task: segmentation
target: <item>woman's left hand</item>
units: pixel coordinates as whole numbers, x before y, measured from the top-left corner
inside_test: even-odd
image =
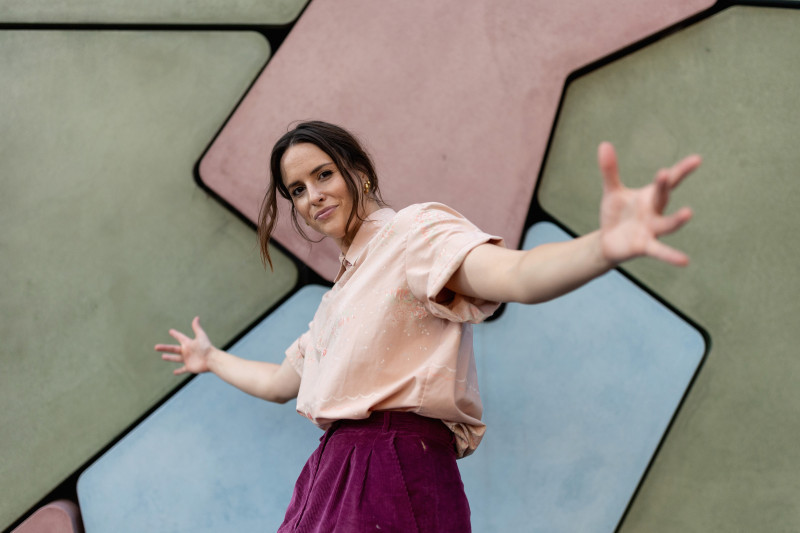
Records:
[[[602,252],[605,259],[615,264],[640,256],[649,256],[677,266],[686,266],[689,260],[687,255],[659,241],[659,237],[672,233],[689,221],[692,215],[691,209],[685,207],[670,215],[664,214],[671,192],[681,181],[701,164],[701,158],[697,155],[686,157],[671,167],[659,171],[651,184],[639,189],[630,189],[624,186],[619,177],[617,158],[613,146],[605,141],[598,147],[598,163],[603,176],[603,194],[600,212],[600,236]]]

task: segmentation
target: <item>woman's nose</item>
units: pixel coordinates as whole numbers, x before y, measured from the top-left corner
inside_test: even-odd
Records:
[[[320,202],[324,200],[324,191],[319,187],[313,187],[315,188],[310,187],[308,191],[312,202]]]

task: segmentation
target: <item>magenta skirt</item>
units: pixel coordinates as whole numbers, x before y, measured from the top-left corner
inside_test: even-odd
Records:
[[[297,532],[310,533],[403,532],[457,532],[470,532],[470,511],[456,460],[454,434],[440,421],[411,413],[391,412],[377,412],[365,420],[336,422],[320,439],[320,445],[306,463],[297,481],[291,501],[279,533]]]

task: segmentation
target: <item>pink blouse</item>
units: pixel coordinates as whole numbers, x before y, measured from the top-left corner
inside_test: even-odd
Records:
[[[455,434],[459,457],[473,453],[485,431],[473,352],[471,323],[478,323],[493,313],[499,304],[454,294],[444,287],[469,252],[477,246],[488,242],[503,245],[502,239],[482,232],[457,212],[441,204],[429,203],[410,206],[396,213],[387,208],[376,211],[364,221],[342,261],[342,266],[332,289],[325,294],[309,328],[285,353],[301,378],[296,410],[324,430],[338,419],[360,419],[368,417],[372,411],[407,411],[442,420]]]

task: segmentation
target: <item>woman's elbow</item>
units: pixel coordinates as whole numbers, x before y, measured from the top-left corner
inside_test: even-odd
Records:
[[[296,393],[292,395],[291,393],[279,391],[271,391],[259,396],[263,399],[270,402],[280,404],[284,404],[297,397]]]

